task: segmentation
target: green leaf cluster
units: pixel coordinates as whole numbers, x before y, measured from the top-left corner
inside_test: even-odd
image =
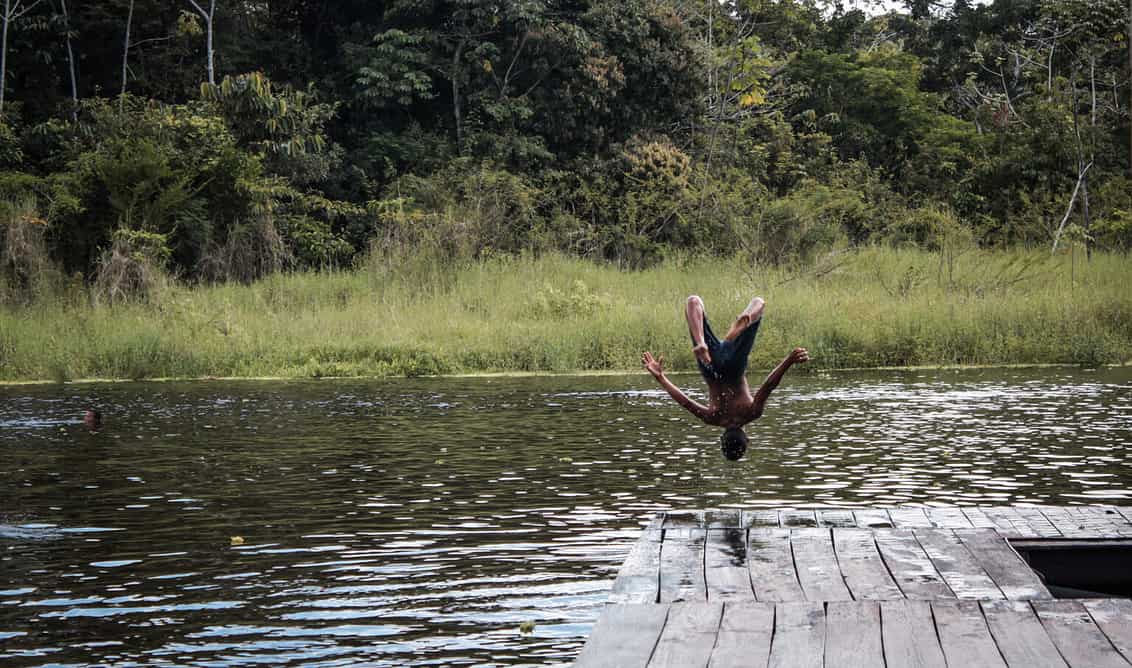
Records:
[[[10,26],[0,123],[0,198],[29,203],[47,224],[42,240],[54,266],[91,282],[121,234],[160,235],[169,253],[154,257],[160,268],[188,280],[253,280],[271,271],[438,258],[445,262],[556,251],[637,268],[688,254],[744,254],[760,263],[808,261],[830,250],[882,243],[940,249],[943,226],[982,246],[1071,244],[1120,250],[1132,247],[1128,192],[1132,160],[1127,11],[1119,0],[905,2],[898,10],[863,10],[815,0],[393,0],[382,2],[282,0],[266,11],[260,3],[219,0],[214,21],[160,0],[107,0],[73,6],[41,2]]]

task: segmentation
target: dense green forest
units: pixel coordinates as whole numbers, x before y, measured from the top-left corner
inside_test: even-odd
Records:
[[[557,252],[641,269],[675,254],[719,254],[764,263],[803,262],[838,249],[877,243],[937,250],[954,243],[1127,251],[1132,245],[1129,8],[1122,0],[995,0],[987,4],[909,0],[902,10],[885,13],[817,0],[277,0],[3,0],[0,63],[0,291],[7,302],[26,302],[54,284],[90,284],[112,299],[145,291],[159,274],[189,281],[250,281],[281,269],[332,268],[426,256],[440,262]]]

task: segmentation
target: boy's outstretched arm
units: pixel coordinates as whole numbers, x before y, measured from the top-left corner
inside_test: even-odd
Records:
[[[662,359],[654,358],[650,351],[642,354],[642,364],[647,370],[676,402],[698,418],[706,421],[709,413],[708,408],[689,398],[664,375],[662,365]]]
[[[770,394],[779,384],[788,369],[796,363],[804,363],[809,361],[808,351],[804,348],[796,348],[791,352],[770,373],[753,397],[753,418],[759,418],[763,413],[765,404]]]

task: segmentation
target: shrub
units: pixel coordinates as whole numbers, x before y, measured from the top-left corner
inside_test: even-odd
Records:
[[[950,211],[932,207],[923,207],[909,210],[889,224],[885,232],[886,240],[898,246],[907,246],[918,247],[930,251],[953,252],[957,249],[971,247],[974,243],[974,236],[971,230],[960,222]]]
[[[282,236],[276,228],[270,215],[260,214],[247,221],[236,222],[228,230],[224,242],[212,244],[202,257],[198,274],[207,281],[236,281],[247,284],[281,270],[291,262],[291,255]]]
[[[95,275],[94,294],[96,301],[112,304],[135,300],[150,301],[168,282],[164,269],[170,257],[167,235],[123,228],[114,231],[111,247],[104,251],[99,259]]]
[[[754,261],[775,264],[791,262],[809,262],[819,253],[846,241],[845,228],[867,215],[867,209],[854,192],[821,185],[812,185],[785,197],[768,203],[756,218],[743,232],[745,249]]]
[[[24,157],[20,142],[20,138],[6,119],[0,116],[0,167],[9,167],[19,165],[23,162]]]
[[[1126,251],[1132,250],[1132,180],[1122,177],[1110,177],[1096,189],[1094,200],[1095,219],[1090,230],[1097,246],[1108,249]]]
[[[59,282],[60,273],[50,259],[45,239],[48,223],[39,216],[35,199],[23,198],[16,200],[0,200],[0,303],[28,303],[47,294]]]
[[[356,249],[344,239],[350,232],[361,247],[373,226],[363,207],[334,200],[303,186],[326,175],[330,158],[324,153],[321,128],[332,109],[298,93],[270,94],[269,109],[256,108],[256,97],[243,98],[228,84],[235,98],[182,105],[162,105],[127,96],[118,103],[100,99],[83,100],[77,124],[43,123],[28,134],[58,157],[45,166],[54,172],[44,177],[0,173],[0,193],[31,192],[52,206],[46,217],[67,233],[48,240],[68,271],[89,271],[91,262],[112,245],[114,229],[121,227],[164,234],[171,253],[169,265],[185,277],[209,279],[237,274],[244,281],[281,266],[281,255],[303,267],[338,266],[347,262]],[[217,254],[235,258],[217,269]],[[268,253],[263,257],[249,257],[254,248]],[[286,249],[280,254],[275,241],[280,238]],[[269,216],[272,230],[260,218]]]
[[[529,310],[535,317],[542,318],[586,317],[594,315],[599,309],[611,307],[612,297],[607,293],[593,293],[581,279],[574,281],[569,290],[561,290],[548,283],[541,289],[537,291],[529,301]]]
[[[543,179],[549,228],[560,249],[580,256],[611,260],[631,268],[649,267],[671,254],[697,249],[713,253],[734,253],[739,231],[757,212],[767,190],[745,172],[728,168],[717,174],[691,160],[690,156],[663,136],[632,138],[609,160],[575,161],[570,170],[547,173]]]
[[[1095,222],[1092,231],[1094,237],[1098,245],[1105,248],[1127,252],[1132,250],[1132,211],[1117,209],[1111,212],[1108,216]]]
[[[623,172],[621,176],[623,190],[620,194],[618,207],[607,243],[607,254],[623,260],[631,267],[647,266],[662,258],[665,245],[688,247],[697,241],[689,217],[696,203],[692,189],[694,174],[691,157],[665,138],[651,141],[635,138],[622,149],[620,156]]]
[[[377,246],[390,253],[414,252],[423,248],[435,248],[441,257],[448,260],[487,257],[497,253],[514,254],[526,250],[542,250],[532,247],[540,221],[536,208],[540,191],[520,177],[486,163],[477,164],[462,158],[452,162],[444,169],[427,177],[407,176],[397,181],[389,190],[393,195],[372,206],[384,234]]]

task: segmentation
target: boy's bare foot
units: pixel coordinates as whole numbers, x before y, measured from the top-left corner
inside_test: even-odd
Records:
[[[732,341],[741,334],[744,329],[761,319],[765,305],[765,301],[760,297],[755,297],[744,311],[738,316],[725,337],[725,340]]]
[[[725,337],[725,340],[732,341],[750,324],[750,314],[745,313],[738,316]]]
[[[697,359],[705,365],[709,365],[711,361],[710,353],[706,344],[701,344],[693,347],[693,352]]]

